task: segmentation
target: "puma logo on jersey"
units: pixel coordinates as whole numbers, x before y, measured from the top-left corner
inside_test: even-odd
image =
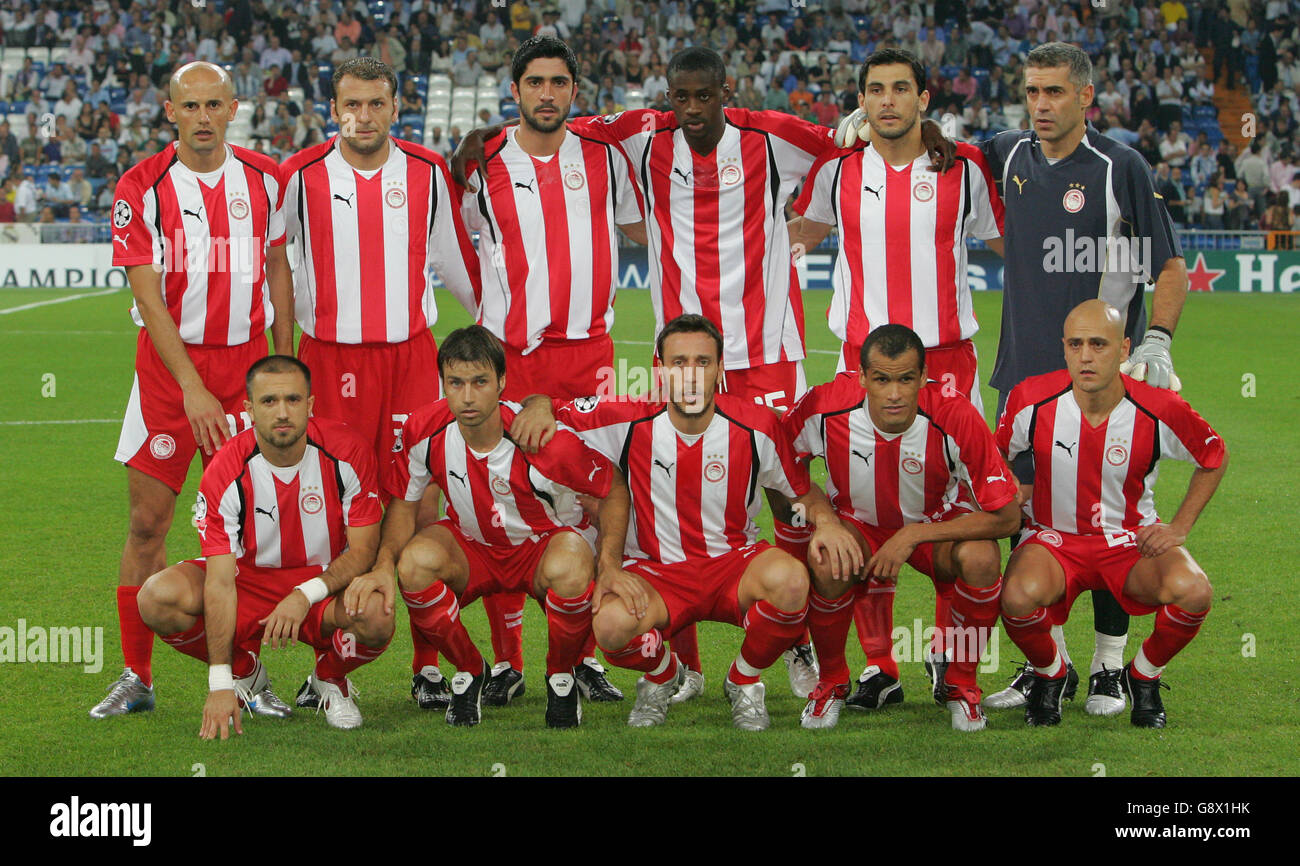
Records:
[[[657,458],[652,462],[656,465],[660,467],[664,470],[666,475],[671,475],[672,466],[676,464],[665,464]]]
[[[864,455],[864,454],[856,449],[852,449],[852,454],[857,456],[861,458],[868,467],[870,464],[871,455],[869,454]]]
[[[599,471],[600,467],[599,463],[593,462],[593,469],[589,474],[587,480],[590,482]]]
[[[186,209],[182,209],[182,213],[187,216],[192,216],[198,219],[202,220],[202,215],[201,213],[203,209],[201,205],[198,211],[191,211]]]
[[[119,243],[123,246],[124,250],[129,250],[128,242],[129,234],[121,236],[113,235],[113,243]]]
[[[350,209],[353,208],[353,204],[352,200],[355,195],[355,192],[345,197],[338,194],[333,194],[333,199],[336,200],[341,201],[348,205]]]
[[[533,184],[536,179],[534,178],[527,183],[515,182],[514,186],[517,188],[523,188],[535,193],[537,192],[533,188]]]
[[[466,475],[458,475],[452,470],[448,469],[448,475],[454,478],[460,482],[463,486],[467,486]]]
[[[1077,445],[1077,441],[1068,446],[1058,440],[1055,442],[1055,446],[1065,450],[1070,457],[1073,457],[1073,448]]]
[[[1204,440],[1204,444],[1208,444],[1214,441],[1218,438],[1217,435],[1212,435]]]
[[[1023,194],[1023,184],[1029,179],[1020,179],[1017,174],[1012,176],[1011,180],[1017,184],[1017,188],[1019,193]]]
[[[270,510],[268,510],[258,507],[254,508],[255,513],[263,514],[269,517],[273,520],[275,520],[275,511],[278,506],[272,506]]]
[[[873,188],[869,186],[864,185],[863,188],[864,191],[870,192],[877,198],[878,202],[880,198],[879,188]]]
[[[675,174],[680,175],[684,183],[689,185],[691,181],[690,180],[690,174],[683,171],[679,168],[674,167],[672,173]]]
[[[1002,475],[998,475],[994,476],[986,476],[986,483],[992,483],[996,481],[1004,481],[1008,480]]]

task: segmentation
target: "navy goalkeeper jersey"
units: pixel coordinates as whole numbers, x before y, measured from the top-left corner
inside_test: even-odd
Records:
[[[1089,123],[1084,139],[1072,154],[1049,165],[1034,131],[1004,131],[982,145],[1005,202],[1005,256],[1001,334],[991,385],[1005,393],[1025,379],[1065,367],[1061,332],[1068,312],[1083,301],[1100,297],[1126,314],[1126,333],[1136,346],[1145,331],[1144,287],[1155,280],[1167,260],[1183,254],[1163,199],[1156,193],[1151,172],[1143,157],[1130,147],[1104,136]]]

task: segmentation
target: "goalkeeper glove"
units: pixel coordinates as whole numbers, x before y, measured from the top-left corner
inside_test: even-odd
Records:
[[[870,140],[870,128],[866,113],[860,108],[855,110],[841,121],[835,133],[834,144],[840,148],[850,148],[855,146],[859,140],[866,142]]]
[[[1139,381],[1146,381],[1150,386],[1180,391],[1182,382],[1174,371],[1170,352],[1171,336],[1164,331],[1152,328],[1147,331],[1140,345],[1120,367],[1120,371]]]

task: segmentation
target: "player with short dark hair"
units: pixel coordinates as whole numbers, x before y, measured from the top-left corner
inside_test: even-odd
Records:
[[[445,398],[416,410],[403,426],[402,449],[395,455],[386,487],[391,496],[374,572],[397,576],[413,625],[431,645],[439,645],[459,672],[451,679],[451,702],[445,720],[451,725],[472,726],[480,722],[482,692],[491,672],[459,618],[459,608],[491,593],[529,593],[545,608],[549,629],[546,724],[551,727],[575,727],[581,722],[580,690],[575,673],[591,630],[592,581],[597,572],[617,567],[626,530],[628,493],[615,466],[564,428],[535,454],[526,455],[506,432],[521,406],[500,399],[510,373],[501,344],[484,326],[474,325],[452,332],[444,341],[438,364]],[[414,512],[428,485],[436,484],[447,497],[447,517],[417,531]],[[586,519],[576,498],[579,493],[598,499],[599,535]]]
[[[476,312],[479,298],[478,261],[441,156],[419,145],[390,136],[390,127],[398,119],[397,80],[391,67],[370,56],[340,62],[334,69],[330,117],[341,126],[338,136],[290,156],[281,166],[284,211],[288,237],[298,240],[294,276],[297,319],[302,329],[298,355],[317,372],[317,415],[343,421],[371,442],[381,467],[391,459],[404,421],[416,408],[439,399],[438,382],[432,374],[438,349],[430,329],[439,317],[433,289],[435,273],[465,309]],[[437,666],[437,652],[413,632],[412,694],[421,707],[446,708],[449,688]],[[436,489],[422,509],[422,525],[437,519]]]
[[[209,690],[200,737],[226,739],[230,722],[242,734],[241,707],[261,716],[286,717],[292,712],[274,693],[259,657],[260,646],[282,647],[301,640],[317,650],[316,666],[307,684],[332,727],[350,729],[363,723],[347,673],[380,656],[392,637],[395,588],[392,578],[368,574],[379,538],[380,510],[374,458],[366,442],[342,423],[310,416],[314,401],[307,374],[295,357],[275,355],[256,362],[249,370],[246,406],[254,426],[233,437],[203,473],[196,508],[202,558],[177,564],[150,577],[139,593],[139,612],[149,627],[176,650],[209,663]]]
[[[778,489],[806,509],[816,530],[811,541],[817,559],[828,557],[844,568],[862,565],[858,551],[821,493],[809,485],[806,469],[796,462],[775,414],[742,398],[716,394],[721,368],[719,329],[704,317],[688,313],[667,323],[659,339],[661,397],[644,400],[588,398],[563,405],[557,416],[593,447],[618,462],[630,485],[633,513],[623,568],[600,575],[593,604],[593,628],[610,664],[643,672],[628,723],[637,728],[662,724],[686,671],[664,642],[664,635],[702,619],[743,626],[746,638],[723,683],[735,726],[750,731],[770,726],[760,675],[803,633],[809,579],[803,563],[758,539],[754,518],[761,506],[759,487]]]
[[[1108,590],[1130,615],[1156,614],[1154,630],[1132,660],[1115,673],[1132,706],[1131,722],[1140,727],[1164,728],[1166,716],[1159,693],[1163,668],[1198,632],[1212,604],[1212,589],[1205,574],[1183,544],[1225,474],[1228,457],[1223,439],[1178,395],[1121,374],[1131,346],[1120,310],[1098,298],[1080,303],[1066,318],[1063,340],[1067,369],[1029,378],[1012,390],[997,431],[998,445],[1008,459],[1027,453],[1036,467],[1032,495],[1026,506],[1031,522],[1008,562],[1001,609],[1006,630],[1033,668],[1024,711],[1029,725],[1058,725],[1065,682],[1065,663],[1050,630],[1064,623],[1074,599],[1084,590]],[[1175,517],[1166,525],[1155,512],[1153,491],[1160,459],[1173,457],[1196,465]]]
[[[115,457],[126,466],[131,520],[119,567],[117,605],[125,670],[90,714],[94,719],[153,709],[151,660],[154,635],[140,618],[136,599],[141,583],[166,565],[165,540],[190,463],[198,450],[206,467],[219,447],[249,423],[243,411],[243,371],[267,350],[265,331],[270,328],[276,352],[292,352],[291,288],[276,162],[264,155],[226,143],[225,132],[238,107],[229,73],[212,63],[194,62],[179,67],[171,77],[165,112],[177,128],[177,141],[125,172],[117,184],[112,216],[113,263],[126,269],[134,300],[132,316],[139,329],[133,384]]]
[[[937,593],[947,584],[951,618],[935,626],[944,629],[950,660],[936,680],[934,699],[949,710],[953,729],[976,732],[986,726],[975,670],[991,630],[997,626],[1001,558],[996,539],[1011,535],[1020,524],[1017,487],[981,414],[964,397],[926,380],[926,351],[919,336],[905,325],[886,324],[873,331],[862,344],[860,372],[839,374],[832,382],[811,389],[782,420],[797,453],[806,458],[821,457],[827,466],[827,492],[839,518],[847,525],[868,564],[861,572],[838,573],[824,562],[809,561],[813,585],[807,622],[821,663],[821,678],[802,715],[804,728],[833,728],[849,693],[849,676],[844,647],[856,597],[894,586],[904,561],[933,579]],[[887,642],[868,654],[868,668],[862,682],[871,684],[871,709],[902,701],[897,667]]]
[[[1011,389],[1029,377],[1061,369],[1064,361],[1056,336],[1070,311],[1086,299],[1101,299],[1123,312],[1126,336],[1137,346],[1124,370],[1158,388],[1178,387],[1169,348],[1187,295],[1188,279],[1183,253],[1164,201],[1155,189],[1149,165],[1137,151],[1097,131],[1084,117],[1094,95],[1091,60],[1079,47],[1063,43],[1050,43],[1033,48],[1026,61],[1025,94],[1032,129],[1002,133],[980,145],[1002,187],[1005,210],[1005,262],[1000,340],[991,383],[1000,392],[999,413]],[[1085,712],[1112,716],[1125,708],[1118,676],[1128,632],[1128,615],[1103,588],[1092,593],[1096,639]],[[1003,692],[988,697],[987,707],[1023,706],[1028,671]],[[1023,483],[1033,481],[1031,462],[1024,458],[1012,467]],[[1154,283],[1149,327],[1143,288]],[[1064,653],[1064,633],[1057,629],[1055,636]],[[1067,655],[1068,676],[1077,680]]]

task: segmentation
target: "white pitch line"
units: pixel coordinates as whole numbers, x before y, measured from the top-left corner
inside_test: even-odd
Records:
[[[0,309],[0,315],[8,314],[85,298],[96,297],[119,292],[120,289],[113,288],[94,292],[73,295],[21,305],[16,307]]]
[[[102,419],[76,419],[54,420],[0,420],[0,426],[21,426],[54,425],[92,424],[103,423],[121,423],[123,419],[119,418],[106,418]]]
[[[614,340],[616,344],[628,345],[651,346],[656,345],[652,342],[646,341]],[[831,355],[839,355],[841,351],[814,349],[807,349],[806,352],[813,353]]]

